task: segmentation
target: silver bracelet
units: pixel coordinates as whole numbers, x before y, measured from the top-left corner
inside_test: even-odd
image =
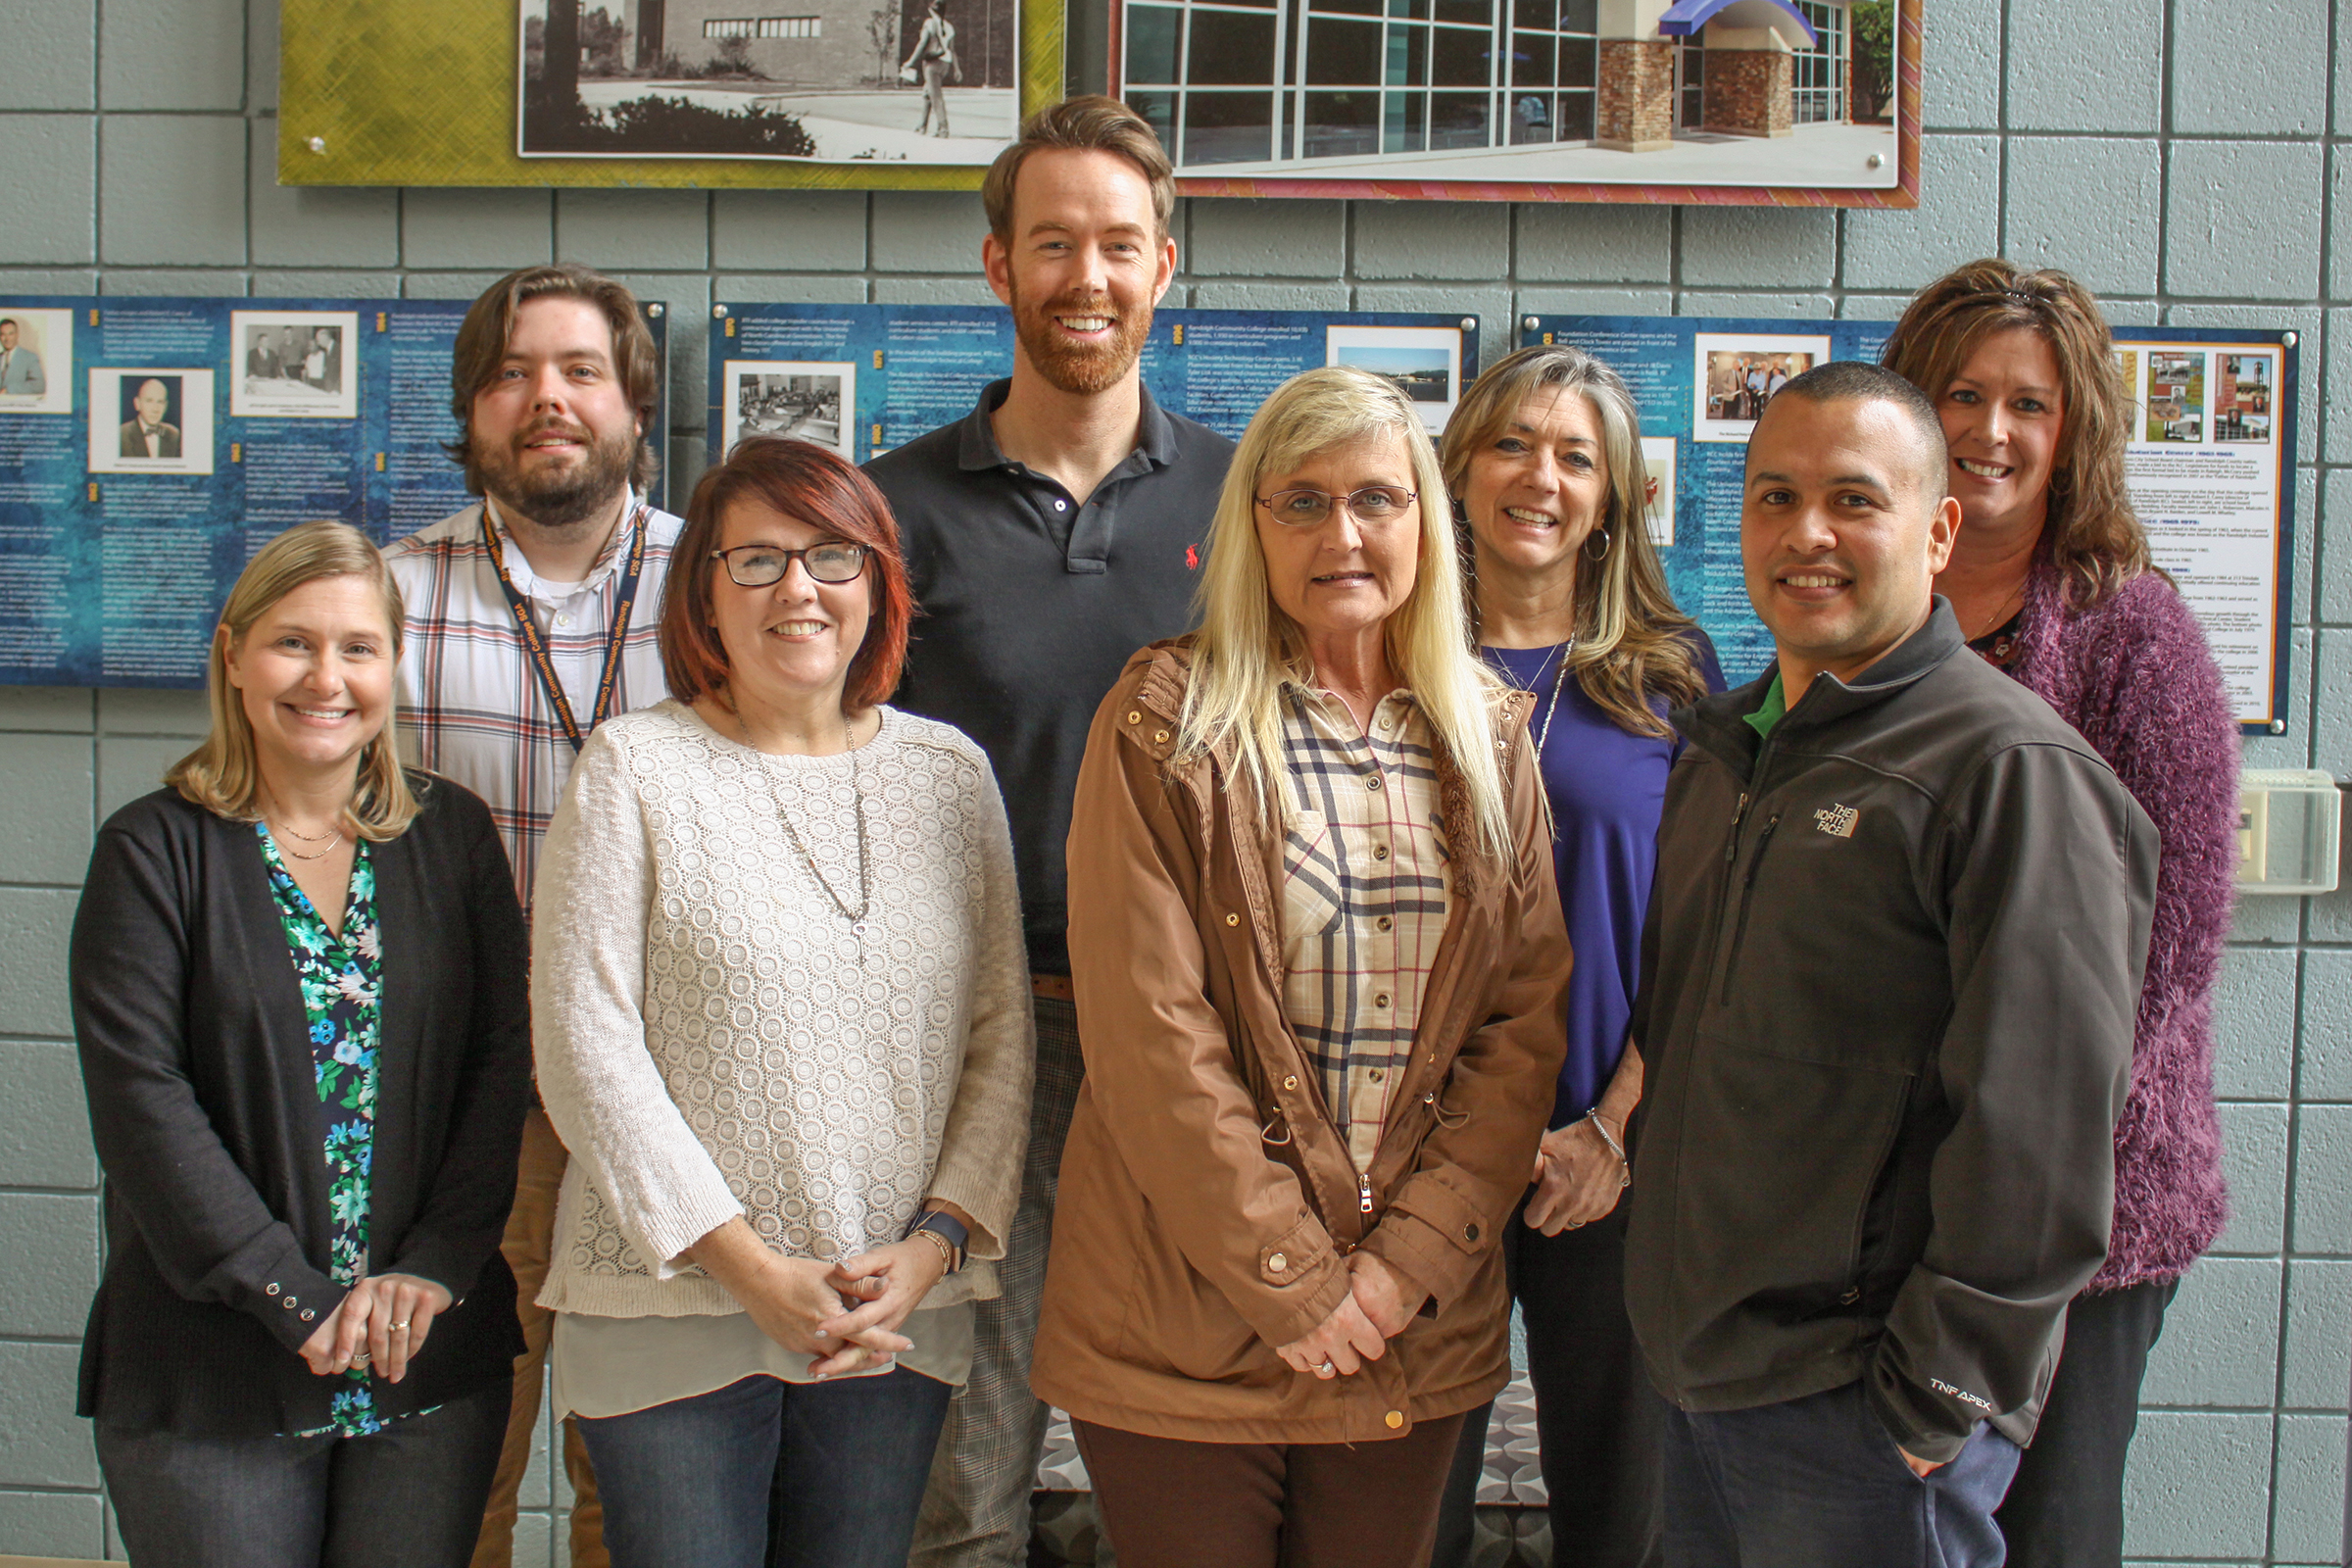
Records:
[[[1630,1161],[1620,1140],[1610,1132],[1596,1105],[1588,1111],[1585,1120],[1590,1121],[1620,1163],[1621,1167],[1621,1189],[1630,1185]]]

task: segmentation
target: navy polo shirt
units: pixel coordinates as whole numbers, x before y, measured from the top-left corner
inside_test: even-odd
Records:
[[[1010,821],[1031,967],[1038,973],[1068,974],[1064,850],[1078,771],[1094,712],[1137,649],[1189,629],[1208,531],[1234,444],[1203,425],[1162,410],[1143,391],[1140,443],[1081,506],[1057,482],[1004,457],[989,418],[1010,391],[1009,379],[988,385],[971,415],[869,461],[864,469],[889,501],[900,527],[917,612],[896,707],[954,725],[979,744],[991,760]]]

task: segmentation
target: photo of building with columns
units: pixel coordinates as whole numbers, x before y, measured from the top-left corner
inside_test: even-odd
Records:
[[[1123,0],[1118,64],[1123,98],[1152,122],[1185,173],[1804,185],[1894,186],[1894,133],[1885,115],[1892,59],[1856,71],[1857,24],[1887,0]]]

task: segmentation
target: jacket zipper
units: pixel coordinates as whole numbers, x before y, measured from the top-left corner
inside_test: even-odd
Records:
[[[1360,1212],[1365,1215],[1373,1215],[1374,1207],[1370,1179],[1368,1173],[1358,1172],[1358,1192]]]
[[[1741,947],[1752,902],[1752,891],[1763,857],[1781,818],[1781,813],[1775,811],[1761,829],[1740,886],[1739,906],[1732,939],[1724,958],[1721,1003],[1728,1005],[1731,1000],[1733,972]]]

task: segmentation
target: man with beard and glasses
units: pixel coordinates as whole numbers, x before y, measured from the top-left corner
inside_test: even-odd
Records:
[[[643,499],[658,467],[649,433],[659,397],[660,358],[629,289],[581,266],[563,264],[522,269],[494,283],[470,308],[458,336],[452,368],[453,410],[461,434],[448,448],[483,503],[410,535],[386,552],[407,606],[399,714],[404,749],[419,765],[453,778],[488,801],[507,848],[526,917],[541,845],[581,744],[604,718],[663,701],[668,694],[657,639],[658,608],[680,520]],[[536,1427],[552,1316],[534,1302],[546,1275],[565,1152],[536,1102],[526,1117],[518,1190],[502,1248],[515,1278],[527,1350],[517,1359],[509,1431],[472,1565],[509,1568],[518,1491]],[[572,1485],[571,1560],[575,1568],[604,1568],[601,1511],[584,1445],[566,1420],[564,1457]]]
[[[1048,1420],[1028,1382],[1062,1145],[1082,1074],[1067,947],[1063,854],[1080,761],[1094,710],[1137,648],[1184,630],[1232,442],[1156,405],[1140,381],[1139,355],[1175,269],[1172,167],[1148,123],[1118,101],[1087,95],[1040,111],[989,171],[982,196],[990,227],[981,255],[989,284],[1013,313],[1016,346],[1011,377],[986,387],[971,415],[873,460],[866,469],[895,509],[922,619],[917,621],[896,706],[962,728],[989,754],[1010,816],[1035,998],[1039,1059],[1022,1196],[993,1298],[978,1301],[971,1377],[952,1405],[909,1561],[923,1568],[1025,1563],[1031,1489]]]

